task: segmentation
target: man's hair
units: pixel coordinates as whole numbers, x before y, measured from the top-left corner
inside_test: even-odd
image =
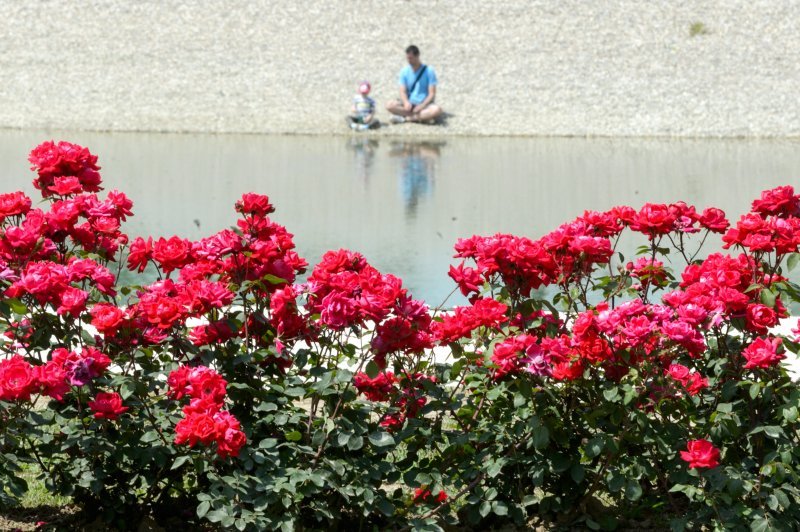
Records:
[[[420,51],[418,47],[417,46],[412,44],[407,47],[405,51],[407,54],[411,54],[415,56],[419,56],[420,55]]]

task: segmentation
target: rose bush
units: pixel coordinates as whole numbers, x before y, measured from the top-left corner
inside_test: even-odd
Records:
[[[234,226],[203,239],[128,237],[122,230],[133,204],[121,191],[101,196],[100,166],[90,150],[67,142],[46,142],[30,152],[35,186],[45,201],[40,209],[21,191],[0,196],[0,504],[13,505],[28,488],[21,469],[35,467],[47,487],[120,528],[131,528],[146,513],[245,530],[341,527],[438,529],[445,525],[524,524],[534,515],[568,526],[612,530],[642,516],[671,522],[673,529],[719,528],[790,529],[800,518],[798,422],[800,393],[781,362],[798,349],[800,330],[781,336],[775,329],[800,301],[800,287],[787,277],[800,260],[800,198],[790,186],[764,192],[732,228],[720,209],[698,210],[682,202],[587,213],[537,240],[504,234],[459,240],[450,275],[469,303],[444,311],[414,299],[397,277],[377,271],[362,255],[348,250],[330,251],[312,268],[296,253],[292,235],[268,216],[275,210],[266,196],[248,193],[234,206],[240,217]],[[616,250],[622,237],[642,239],[636,257],[628,260]],[[726,252],[702,255],[703,243],[719,234]]]

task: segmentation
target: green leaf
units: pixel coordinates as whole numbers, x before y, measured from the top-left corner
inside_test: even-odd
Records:
[[[274,275],[270,274],[267,274],[262,277],[262,279],[274,285],[284,284],[288,282],[286,280]]]
[[[626,485],[625,490],[625,495],[627,499],[631,501],[635,501],[641,498],[642,494],[642,489],[638,481],[633,480],[629,480]]]
[[[285,436],[288,441],[298,441],[302,439],[302,435],[299,431],[295,430],[288,433]]]
[[[605,445],[605,438],[602,436],[595,436],[588,442],[585,451],[586,457],[593,458],[597,456],[602,452]]]
[[[141,437],[140,441],[144,443],[148,443],[153,442],[159,439],[159,435],[157,431],[153,430],[147,432]]]
[[[787,271],[790,272],[794,270],[800,262],[800,253],[792,253],[788,256],[787,263]]]
[[[191,456],[185,455],[176,458],[171,467],[171,471],[179,468],[185,463],[191,459]]]
[[[610,402],[616,402],[620,399],[620,395],[619,391],[617,387],[612,387],[614,388],[607,389],[603,391],[603,395],[606,400]]]
[[[776,300],[776,296],[771,290],[763,289],[760,295],[762,303],[770,308],[774,308]]]
[[[492,507],[493,513],[499,516],[504,516],[508,514],[508,506],[504,502],[500,501],[492,502]]]
[[[500,458],[491,463],[486,470],[486,474],[491,478],[495,477],[501,472],[503,467],[505,464],[506,460]]]
[[[347,445],[348,449],[354,451],[363,448],[363,437],[355,435],[351,435],[348,440]]]
[[[391,502],[384,498],[379,501],[377,505],[379,509],[383,514],[387,516],[391,516],[395,513],[395,509]]]
[[[723,413],[731,413],[733,405],[730,403],[722,403],[717,406],[717,411]]]
[[[579,464],[574,464],[570,470],[570,474],[572,479],[576,484],[580,484],[584,480],[585,476],[585,470],[583,466]]]
[[[29,310],[26,305],[18,299],[14,298],[6,299],[4,301],[11,309],[15,314],[22,315],[28,314]]]
[[[380,368],[374,361],[370,361],[366,366],[365,371],[370,378],[373,379],[377,377],[380,372]]]
[[[615,493],[619,491],[624,487],[625,477],[618,472],[612,471],[608,473],[606,478],[607,484],[610,492]]]
[[[549,439],[549,431],[546,426],[542,426],[534,431],[532,438],[532,443],[535,449],[539,450],[544,448],[548,445]]]
[[[210,502],[206,500],[207,501],[202,501],[198,506],[196,511],[199,518],[203,518],[208,512],[210,508]]]
[[[769,438],[776,439],[780,437],[784,434],[783,430],[778,426],[764,426],[764,432]]]
[[[370,434],[368,438],[371,444],[376,447],[384,447],[396,444],[395,443],[394,437],[390,434],[386,432],[375,432]]]
[[[774,530],[770,523],[766,518],[762,517],[757,517],[750,522],[750,528],[751,532],[766,532]]]
[[[755,400],[758,395],[760,392],[761,387],[760,383],[757,382],[752,384],[749,388],[749,397],[754,400]]]

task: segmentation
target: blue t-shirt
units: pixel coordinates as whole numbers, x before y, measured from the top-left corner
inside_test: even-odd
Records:
[[[422,103],[428,95],[429,91],[429,87],[437,85],[437,78],[435,72],[432,67],[428,66],[425,71],[421,76],[413,92],[407,95],[411,104],[416,105]],[[410,65],[406,65],[400,72],[398,77],[398,81],[401,86],[405,86],[407,93],[411,88],[415,80],[420,71],[414,71]]]

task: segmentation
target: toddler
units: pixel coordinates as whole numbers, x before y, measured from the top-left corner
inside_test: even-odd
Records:
[[[377,123],[374,116],[375,112],[375,101],[368,96],[371,90],[371,84],[367,81],[363,81],[359,84],[358,93],[354,98],[350,116],[346,117],[351,129],[357,130],[365,130],[374,127]]]

